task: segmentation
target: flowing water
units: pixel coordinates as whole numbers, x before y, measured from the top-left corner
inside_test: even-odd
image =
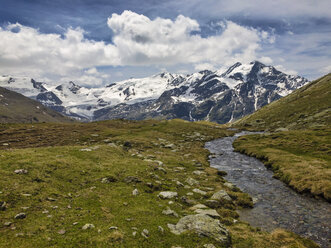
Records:
[[[263,163],[256,159],[233,151],[232,142],[238,137],[249,133],[241,132],[232,137],[228,137],[211,141],[206,143],[206,148],[213,154],[217,156],[211,156],[210,161],[211,166],[228,173],[225,178],[237,186],[243,191],[251,195],[254,201],[254,208],[250,209],[240,210],[239,212],[241,220],[248,222],[253,226],[260,227],[264,230],[270,231],[276,228],[284,228],[311,239],[326,248],[330,246],[329,239],[331,239],[331,204],[323,200],[315,199],[308,196],[298,194],[280,181],[272,177],[273,173],[265,167]]]

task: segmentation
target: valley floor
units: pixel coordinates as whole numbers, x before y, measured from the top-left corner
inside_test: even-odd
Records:
[[[271,233],[265,232],[240,221],[236,209],[253,206],[251,198],[237,188],[224,185],[225,181],[217,170],[209,167],[208,158],[209,152],[203,148],[206,141],[234,134],[218,124],[202,122],[191,123],[179,120],[163,121],[131,121],[117,120],[84,124],[79,123],[65,124],[16,124],[0,125],[0,208],[0,247],[180,247],[214,247],[206,244],[213,244],[217,247],[230,246],[229,244],[218,242],[212,237],[198,235],[192,230],[177,236],[171,232],[167,224],[176,224],[183,216],[196,214],[197,204],[210,205],[210,197],[219,190],[224,190],[230,198],[213,207],[222,226],[229,230],[232,247],[317,247],[314,243],[284,230],[276,230]],[[167,200],[157,197],[161,191],[177,192],[178,196]]]

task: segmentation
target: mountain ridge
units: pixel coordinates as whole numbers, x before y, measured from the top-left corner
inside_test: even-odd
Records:
[[[22,79],[16,79],[9,77],[0,77],[0,86],[16,91],[41,102],[46,106],[66,115],[85,121],[115,119],[113,118],[142,119],[154,118],[161,119],[181,118],[189,121],[200,120],[215,121],[219,123],[227,123],[253,112],[259,108],[290,93],[306,84],[308,80],[302,77],[284,74],[271,66],[267,66],[257,61],[254,61],[248,64],[236,63],[226,70],[210,71],[206,70],[187,75],[173,74],[166,72],[143,78],[134,78],[110,84],[104,87],[87,89],[72,82],[51,86],[41,82],[26,78]]]

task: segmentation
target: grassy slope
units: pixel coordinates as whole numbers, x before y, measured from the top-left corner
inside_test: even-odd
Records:
[[[223,186],[224,180],[218,175],[216,170],[208,167],[207,157],[208,152],[203,148],[205,141],[232,134],[215,124],[205,123],[190,123],[178,120],[160,122],[156,121],[133,122],[126,121],[112,121],[84,124],[68,124],[2,125],[0,131],[1,143],[6,142],[10,146],[1,146],[0,158],[0,200],[8,203],[8,209],[0,212],[0,247],[169,247],[173,246],[192,247],[202,247],[205,243],[215,243],[207,238],[189,234],[178,236],[171,234],[166,227],[167,223],[177,223],[179,218],[163,215],[162,210],[169,206],[181,216],[192,213],[178,198],[172,205],[156,196],[160,190],[176,190],[182,197],[193,190],[177,186],[175,180],[183,182],[190,176],[200,182],[199,188],[211,187],[215,189],[207,193],[209,197],[215,190],[223,188],[235,199],[232,203],[227,203],[217,210],[222,215],[221,222],[225,224],[231,232],[234,247],[316,247],[312,242],[302,239],[295,235],[282,230],[277,230],[270,234],[251,227],[239,221],[234,224],[233,220],[238,218],[235,208],[252,204],[250,199],[245,193],[235,192]],[[165,165],[166,173],[156,169],[155,163],[145,159],[162,161]],[[206,175],[198,176],[192,173],[201,164]],[[140,179],[139,183],[128,183],[124,180],[129,176],[134,176]],[[19,212],[25,212],[28,218],[21,220],[12,218]],[[191,198],[203,204],[207,198],[194,194]],[[87,223],[95,224],[95,229],[83,231],[82,226]],[[149,230],[150,236],[147,240],[139,234],[145,228]],[[29,174],[19,175],[12,172],[22,168],[27,169]],[[103,177],[115,178],[114,182],[100,183]],[[141,192],[138,196],[133,196],[132,191],[136,188]],[[13,222],[9,228],[1,225],[8,221]],[[163,234],[158,231],[158,226],[162,226],[165,230]],[[137,237],[132,236],[133,228],[137,228]],[[166,144],[175,144],[174,148],[165,148]],[[92,151],[79,151],[88,147],[92,147]],[[118,230],[109,230],[109,226],[117,226]],[[65,234],[59,234],[59,230],[65,230]],[[131,146],[122,146],[129,141]],[[50,202],[47,197],[56,199]],[[148,187],[149,181],[154,186]],[[16,237],[17,233],[24,235]]]
[[[251,130],[273,130],[277,128],[286,128],[290,130],[272,134],[248,136],[237,139],[233,146],[239,151],[260,158],[269,166],[274,170],[276,176],[288,184],[299,192],[306,192],[323,197],[331,202],[331,138],[330,132],[331,84],[331,73],[321,78],[296,91],[290,95],[268,105],[255,113],[236,122],[234,125],[243,128]]]
[[[18,93],[8,90],[4,88],[0,87],[0,123],[24,123],[47,122],[71,122],[74,121],[44,106],[38,102],[24,96]]]
[[[317,80],[316,80],[301,88],[295,91],[291,94],[262,108],[256,112],[239,120],[233,124],[236,126],[262,130],[269,129],[273,130],[277,128],[301,129],[325,127],[330,126],[331,120],[330,111],[331,113],[331,74],[329,74]]]

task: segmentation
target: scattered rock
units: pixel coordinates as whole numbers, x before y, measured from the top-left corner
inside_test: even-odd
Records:
[[[128,141],[126,141],[125,143],[124,141],[123,147],[128,148],[132,148],[132,144]]]
[[[192,178],[187,178],[185,182],[192,186],[194,185],[198,185],[200,183],[198,181]]]
[[[217,171],[217,175],[222,176],[222,177],[227,175],[227,172],[223,171],[219,171],[221,170]]]
[[[42,211],[43,214],[48,214],[50,212],[47,210]]]
[[[79,224],[79,222],[75,222],[71,225],[75,225]]]
[[[164,233],[164,228],[160,226],[158,226],[158,230],[162,233]]]
[[[24,213],[20,213],[18,214],[13,218],[18,219],[22,219],[26,218],[26,214]]]
[[[179,199],[186,205],[191,206],[197,203],[195,202],[197,201],[188,198],[184,196],[183,196]]]
[[[82,230],[92,229],[96,227],[92,224],[88,224],[90,223],[86,224],[82,227]]]
[[[79,150],[81,151],[85,151],[89,152],[93,150],[89,148],[83,148]]]
[[[192,190],[193,192],[198,194],[205,195],[208,193],[199,189],[196,188]]]
[[[164,192],[160,192],[158,196],[162,199],[170,199],[178,196],[178,193],[177,192],[167,191],[162,191]]]
[[[278,128],[274,131],[277,132],[285,132],[290,130],[287,128]]]
[[[49,201],[53,202],[57,200],[56,199],[49,197],[47,197],[46,200]]]
[[[191,207],[190,206],[190,210],[195,211],[197,209],[207,209],[208,207],[206,205],[202,204],[197,204],[195,205]]]
[[[196,170],[192,172],[194,173],[192,174],[198,175],[199,176],[207,174],[203,171],[197,170]]]
[[[138,232],[134,231],[132,232],[132,236],[136,237],[135,236],[138,234],[136,233]]]
[[[143,231],[141,233],[142,236],[146,238],[150,237],[149,236],[149,231],[147,229],[143,229]]]
[[[231,238],[229,232],[220,222],[220,221],[212,218],[207,215],[201,214],[195,215],[189,215],[184,217],[180,219],[176,225],[168,224],[168,227],[173,234],[179,235],[187,231],[192,231],[196,233],[200,236],[208,237],[212,238],[220,244],[229,247],[231,244]]]
[[[7,208],[7,203],[4,201],[0,201],[0,209],[1,211],[5,211]]]
[[[196,208],[195,213],[200,214],[208,215],[209,216],[216,219],[220,219],[220,215],[218,214],[216,210],[212,209],[197,209]]]
[[[63,229],[62,229],[58,231],[58,234],[63,235],[67,232]]]
[[[178,217],[178,214],[174,211],[172,210],[168,207],[167,209],[162,211],[162,214],[176,216],[174,217]]]
[[[18,169],[14,171],[14,173],[19,174],[27,174],[28,172],[28,170],[24,169]]]
[[[227,182],[223,184],[225,185],[223,186],[225,186],[230,189],[233,190],[237,189],[236,188],[234,184]]]
[[[108,176],[106,177],[105,177],[101,179],[101,183],[108,183],[115,182],[118,180],[114,177],[112,176]]]
[[[24,235],[24,233],[19,233],[15,234],[15,237],[23,237]]]
[[[229,195],[228,195],[226,191],[222,190],[221,190],[217,192],[212,195],[211,199],[214,200],[222,201],[223,200],[230,201],[232,200]]]
[[[109,230],[118,230],[118,227],[116,226],[113,226],[109,227]]]
[[[180,187],[184,187],[184,184],[179,181],[176,181],[176,185]]]
[[[212,244],[206,244],[202,247],[207,248],[215,248],[217,247]]]
[[[134,189],[132,192],[132,195],[137,196],[139,193],[138,189]]]
[[[4,226],[8,227],[12,225],[12,222],[6,222],[5,221]]]

